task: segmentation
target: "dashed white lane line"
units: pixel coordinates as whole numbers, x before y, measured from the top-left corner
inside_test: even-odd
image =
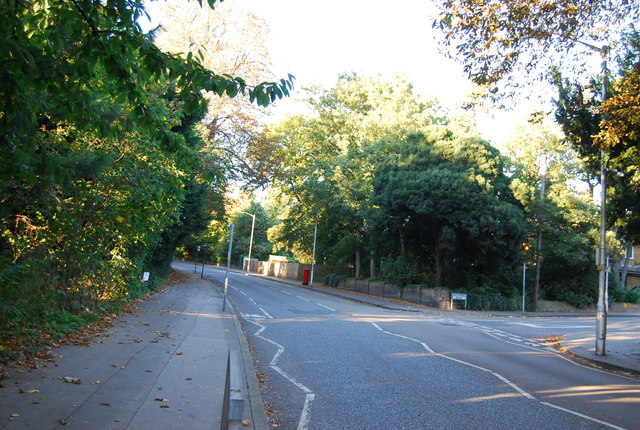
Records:
[[[305,298],[298,295],[296,295],[296,297],[302,300],[309,302],[311,302],[311,300]]]
[[[305,401],[297,427],[297,430],[308,430],[309,426],[311,405],[315,399],[315,395],[308,387],[296,380],[277,365],[279,357],[285,352],[285,347],[276,342],[263,336],[262,333],[267,327],[252,320],[248,320],[252,323],[258,326],[260,328],[253,334],[278,348],[269,365],[274,370],[299,389],[305,393]]]
[[[328,306],[324,305],[320,303],[315,302],[315,304],[322,307],[334,312],[338,312],[336,310]]]
[[[287,295],[293,296],[293,294],[289,292],[282,290],[279,291]]]

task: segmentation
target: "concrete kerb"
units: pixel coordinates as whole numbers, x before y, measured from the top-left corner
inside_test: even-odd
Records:
[[[261,393],[257,378],[252,356],[250,352],[248,343],[241,325],[236,315],[235,306],[231,300],[227,297],[228,301],[235,311],[231,314],[236,330],[236,335],[238,339],[245,378],[248,390],[247,394],[248,398],[253,429],[258,430],[267,430],[271,427],[269,427]]]
[[[267,430],[271,427],[269,427],[260,388],[258,383],[252,356],[241,324],[237,316],[236,308],[228,295],[227,302],[231,305],[229,310],[227,310],[233,321],[239,346],[240,358],[243,373],[247,387],[247,399],[249,403],[249,409],[252,428],[255,430]],[[204,277],[203,279],[213,284],[219,291],[223,292],[222,287],[218,283],[211,279]]]

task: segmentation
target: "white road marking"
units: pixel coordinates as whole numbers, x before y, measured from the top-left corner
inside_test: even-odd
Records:
[[[436,352],[423,342],[416,339],[388,331],[383,329],[376,323],[370,323],[383,333],[398,337],[415,342],[423,346],[424,349],[437,356],[490,373],[508,385],[528,399],[537,401],[542,405],[554,408],[565,412],[606,426],[618,430],[626,430],[626,429],[604,421],[579,413],[579,412],[564,408],[538,399],[517,385],[498,373],[480,366]],[[495,333],[486,333],[497,339],[510,343],[503,338],[494,336]],[[572,363],[576,363],[559,354],[552,352],[555,355]],[[514,345],[524,346],[520,343]],[[586,367],[581,365],[581,367]]]
[[[280,290],[281,292],[287,295],[293,296],[293,294],[289,292],[282,290]]]
[[[320,303],[314,303],[322,307],[332,311],[335,312],[336,312],[336,310],[328,306],[324,305]]]
[[[310,418],[310,410],[312,402],[315,400],[315,394],[307,387],[303,384],[299,382],[289,375],[277,365],[278,359],[285,351],[285,347],[272,340],[262,336],[262,333],[267,327],[255,321],[251,320],[249,321],[260,328],[253,334],[256,336],[277,347],[278,349],[271,361],[269,366],[274,370],[299,389],[305,393],[305,403],[303,407],[297,428],[297,430],[308,430]]]
[[[546,329],[567,329],[588,328],[593,328],[593,326],[578,325],[572,326],[564,325],[566,326],[545,326],[536,324],[528,323],[516,323],[516,324],[524,326],[533,328]]]
[[[242,317],[246,319],[258,319],[260,320],[264,318],[264,315],[254,314],[247,314],[241,313]]]
[[[311,300],[305,298],[300,296],[296,295],[296,297],[305,301],[310,302]]]
[[[308,429],[309,421],[309,412],[311,404],[315,398],[315,394],[311,393],[306,394],[305,404],[296,430],[304,430]]]
[[[541,404],[572,414],[591,421],[601,424],[614,429],[621,430],[626,430],[626,429],[607,422],[602,421],[594,418],[562,407],[546,402],[541,402]]]
[[[259,308],[268,319],[272,319],[274,318],[263,309],[264,308],[259,307]]]
[[[253,304],[257,306],[257,304],[254,300],[253,298],[249,298],[249,299]]]
[[[416,339],[390,332],[383,329],[375,323],[372,323],[376,328],[384,333],[412,341],[421,345],[427,351],[432,354],[470,367],[489,373],[493,375],[504,382],[524,396],[535,401],[535,397],[501,375],[488,369],[475,365],[471,363],[436,352],[426,344]]]

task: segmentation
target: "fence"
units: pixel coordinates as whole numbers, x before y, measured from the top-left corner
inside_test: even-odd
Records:
[[[442,309],[450,309],[450,291],[446,288],[435,288],[417,285],[403,288],[381,281],[360,280],[353,278],[342,278],[333,286],[342,289],[387,298],[397,298],[414,303],[421,304]]]

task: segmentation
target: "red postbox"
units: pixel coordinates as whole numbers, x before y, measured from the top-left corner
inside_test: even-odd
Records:
[[[303,272],[303,277],[302,284],[305,285],[309,285],[310,273],[310,269],[304,269]]]

